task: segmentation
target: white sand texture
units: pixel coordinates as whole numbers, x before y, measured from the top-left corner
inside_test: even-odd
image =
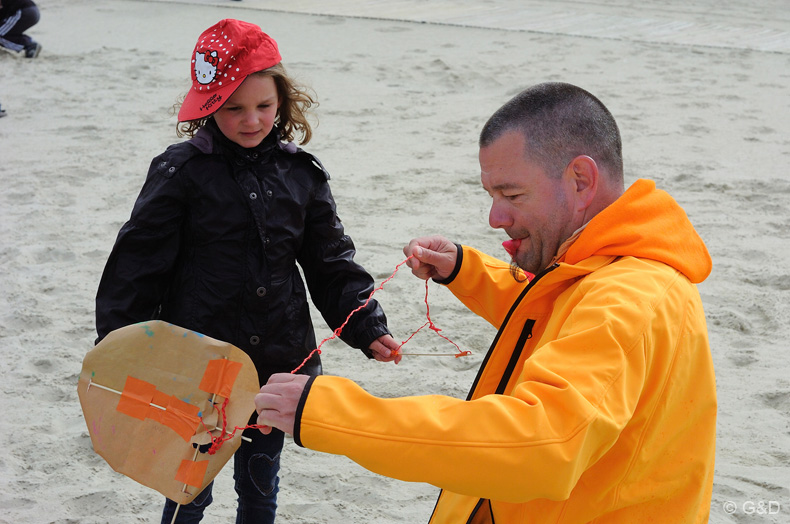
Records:
[[[623,137],[627,185],[639,178],[652,178],[682,204],[710,250],[715,268],[700,287],[707,313],[719,395],[716,473],[710,523],[790,523],[790,175],[790,6],[786,0],[554,2],[504,0],[291,2],[208,0],[40,0],[41,22],[29,31],[44,47],[34,61],[0,51],[0,102],[9,114],[0,120],[0,381],[4,401],[0,437],[0,523],[92,523],[159,522],[161,495],[113,471],[93,450],[76,393],[83,355],[94,345],[94,291],[119,228],[128,217],[151,159],[177,140],[170,107],[189,84],[189,56],[199,32],[224,17],[255,22],[278,41],[288,70],[315,90],[320,102],[314,140],[306,147],[326,165],[341,216],[358,249],[358,260],[381,282],[403,258],[402,246],[415,236],[437,233],[503,258],[503,232],[488,227],[489,198],[480,185],[476,140],[482,124],[493,111],[526,86],[545,81],[566,81],[588,89],[602,99],[618,120]],[[434,486],[402,482],[371,474],[346,458],[299,449],[289,438],[284,450],[278,523],[427,523],[438,492]],[[436,393],[464,398],[495,332],[435,283],[430,286],[431,316],[443,333],[474,354],[469,358],[411,357],[396,366],[367,361],[359,352],[334,341],[324,347],[325,372],[353,378],[377,396],[397,396]],[[404,269],[378,294],[396,339],[404,339],[425,320],[422,283]],[[206,522],[234,522],[235,500],[230,465],[220,473]],[[409,344],[412,351],[445,352],[455,349],[432,333],[419,333]],[[319,340],[331,333],[318,315],[314,314]]]

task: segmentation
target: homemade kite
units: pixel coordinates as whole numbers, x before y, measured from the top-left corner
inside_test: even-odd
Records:
[[[124,327],[110,333],[85,356],[78,386],[79,397],[94,449],[114,470],[158,491],[179,504],[188,504],[210,483],[241,444],[241,432],[235,431],[245,427],[255,409],[254,398],[260,389],[256,370],[250,358],[236,346],[160,321],[149,321]]]

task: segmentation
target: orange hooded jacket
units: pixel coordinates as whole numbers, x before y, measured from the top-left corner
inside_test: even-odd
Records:
[[[464,246],[459,272],[447,287],[467,306],[499,329],[466,401],[440,395],[384,399],[373,397],[346,378],[321,376],[310,381],[297,411],[296,443],[315,450],[345,455],[374,472],[407,481],[427,482],[442,488],[430,523],[703,523],[708,521],[714,466],[716,411],[715,381],[702,303],[694,283],[702,282],[710,272],[712,260],[680,205],[649,181],[639,180],[610,206],[593,218],[560,261],[527,283],[515,282],[506,263]]]

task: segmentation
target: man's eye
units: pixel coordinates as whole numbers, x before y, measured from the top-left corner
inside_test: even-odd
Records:
[[[523,194],[519,193],[518,194],[504,195],[503,196],[510,201],[518,199],[518,198]]]

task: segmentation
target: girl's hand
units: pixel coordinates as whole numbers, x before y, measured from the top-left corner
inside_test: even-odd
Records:
[[[385,362],[390,362],[394,361],[396,365],[401,361],[402,355],[399,349],[399,344],[391,337],[393,336],[386,334],[388,335],[383,335],[371,343],[370,348],[373,353],[374,358],[378,361]]]

